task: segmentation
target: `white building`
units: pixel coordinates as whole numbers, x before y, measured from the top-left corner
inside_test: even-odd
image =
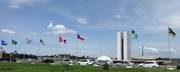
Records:
[[[130,38],[130,34],[127,32],[117,32],[117,60],[122,60],[126,61],[131,60],[131,49]]]

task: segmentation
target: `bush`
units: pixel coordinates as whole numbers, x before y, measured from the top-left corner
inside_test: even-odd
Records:
[[[109,69],[109,66],[106,62],[103,66],[104,71],[105,70]]]
[[[180,70],[180,63],[178,66],[177,64],[177,69]]]
[[[43,60],[42,63],[54,63],[54,60],[50,59],[45,59],[47,60]]]

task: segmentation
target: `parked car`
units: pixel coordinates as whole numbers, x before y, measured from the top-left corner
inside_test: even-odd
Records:
[[[16,58],[0,58],[0,61],[5,62],[11,62],[9,61],[13,62],[16,62]]]
[[[150,67],[154,68],[159,66],[157,62],[158,61],[147,61],[138,65],[140,67]]]
[[[131,62],[129,61],[113,61],[113,66],[117,66],[129,68],[131,68],[135,65]]]
[[[72,65],[73,63],[74,62],[70,59],[65,59],[64,62],[69,64]]]
[[[79,65],[93,65],[94,61],[91,61],[87,59],[84,59],[76,63]]]

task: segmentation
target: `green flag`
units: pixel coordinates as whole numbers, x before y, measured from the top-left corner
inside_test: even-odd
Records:
[[[13,40],[12,41],[12,45],[17,45],[17,41]]]
[[[40,43],[43,45],[45,45],[43,40],[41,39],[40,38]]]
[[[173,38],[174,36],[175,38],[176,34],[169,26],[168,31],[169,37]]]
[[[132,30],[131,33],[132,38],[133,38],[137,39],[138,37],[138,36],[134,30]]]

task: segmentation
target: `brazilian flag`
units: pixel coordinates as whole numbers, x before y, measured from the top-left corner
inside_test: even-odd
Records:
[[[133,38],[137,39],[138,37],[138,36],[134,30],[132,30],[131,33],[132,38]]]
[[[13,40],[12,41],[12,45],[17,45],[17,41]]]
[[[169,26],[168,31],[168,33],[169,37],[173,38],[177,35],[176,34]]]

